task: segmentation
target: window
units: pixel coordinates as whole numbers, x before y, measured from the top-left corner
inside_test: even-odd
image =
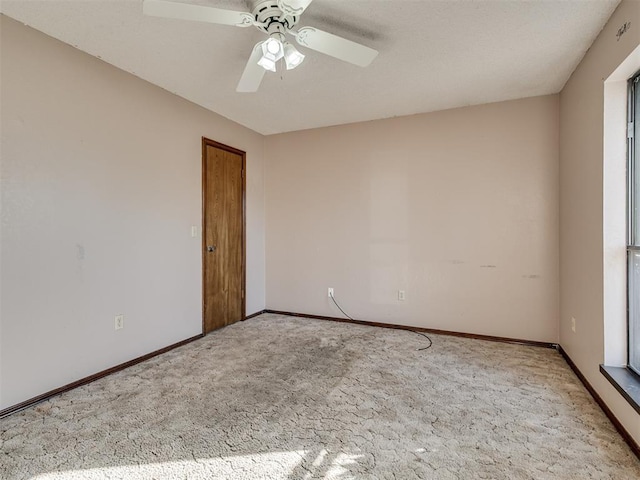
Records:
[[[627,243],[628,275],[628,366],[634,371],[640,375],[640,71],[629,82],[629,101],[628,112],[629,116],[628,133],[628,153],[629,159],[627,184],[628,194],[628,239]]]

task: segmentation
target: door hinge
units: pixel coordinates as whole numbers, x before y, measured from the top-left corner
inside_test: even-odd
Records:
[[[241,292],[241,297],[243,300],[245,296],[245,292],[243,289]]]
[[[241,176],[244,180],[245,176],[245,171],[243,168],[241,171]]]
[[[630,138],[628,139],[634,138],[634,122],[630,122],[628,123],[627,138]]]

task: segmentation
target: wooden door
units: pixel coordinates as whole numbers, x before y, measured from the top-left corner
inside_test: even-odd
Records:
[[[245,289],[245,181],[244,177],[245,163],[245,152],[203,138],[203,330],[205,334],[222,327],[243,319],[245,315],[244,293]]]

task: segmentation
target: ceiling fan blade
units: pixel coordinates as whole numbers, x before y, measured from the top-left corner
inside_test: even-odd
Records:
[[[278,0],[278,6],[284,13],[292,16],[296,15],[297,16],[301,15],[306,9],[313,0]]]
[[[352,64],[362,67],[368,66],[375,58],[378,54],[378,51],[357,43],[312,27],[303,27],[294,34],[298,43],[301,45]]]
[[[204,6],[160,0],[144,0],[143,7],[143,14],[160,17],[204,22],[234,26],[251,26],[253,23],[252,15],[247,12],[240,12]]]
[[[266,70],[261,66],[258,63],[262,56],[262,44],[265,42],[259,42],[254,48],[245,68],[241,78],[237,86],[236,91],[242,93],[248,93],[257,91],[265,74]]]

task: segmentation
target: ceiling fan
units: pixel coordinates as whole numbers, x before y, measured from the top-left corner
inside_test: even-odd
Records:
[[[174,2],[165,0],[144,0],[143,11],[146,15],[242,27],[254,26],[270,36],[269,38],[255,45],[236,89],[237,92],[257,92],[266,71],[276,72],[276,63],[282,59],[288,70],[295,68],[306,58],[286,39],[286,34],[292,35],[300,45],[361,67],[367,67],[378,54],[376,50],[313,27],[302,27],[296,31],[292,30],[298,22],[301,15],[313,0],[253,0],[251,12],[241,12],[205,6]]]

